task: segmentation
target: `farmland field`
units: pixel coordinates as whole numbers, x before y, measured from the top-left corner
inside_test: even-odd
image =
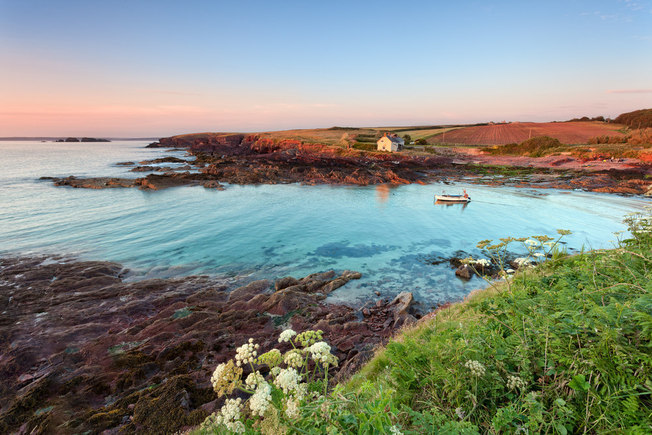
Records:
[[[428,143],[449,143],[473,145],[495,145],[511,143],[519,143],[531,137],[542,136],[550,136],[566,144],[586,144],[589,138],[603,135],[622,136],[624,135],[616,130],[623,128],[621,124],[609,124],[601,122],[557,122],[543,123],[525,122],[521,123],[514,123],[467,127],[448,132],[444,135],[433,136],[428,139]]]

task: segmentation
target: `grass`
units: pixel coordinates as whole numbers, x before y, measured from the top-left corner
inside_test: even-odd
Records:
[[[390,343],[346,385],[345,391],[355,395],[358,403],[372,404],[382,400],[388,409],[396,410],[389,419],[405,433],[513,433],[520,430],[532,433],[590,433],[626,430],[630,433],[648,433],[652,428],[652,345],[652,238],[649,217],[631,221],[634,238],[622,242],[617,249],[588,252],[573,256],[559,255],[534,272],[522,273],[512,278],[510,285],[495,286],[470,296],[467,302],[439,311],[435,317],[403,333]],[[486,371],[477,377],[467,366],[469,361],[477,361]]]

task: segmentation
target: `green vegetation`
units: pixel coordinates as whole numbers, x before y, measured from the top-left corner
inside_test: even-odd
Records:
[[[541,157],[563,149],[566,147],[557,139],[546,136],[539,136],[527,140],[517,144],[513,143],[504,145],[489,147],[484,151],[494,155],[523,155],[533,157]]]
[[[633,129],[652,128],[652,109],[643,109],[621,114],[615,118],[614,122],[624,124]]]
[[[567,258],[559,253],[534,271],[518,274],[506,284],[472,295],[467,302],[440,311],[434,318],[403,334],[381,351],[345,388],[369,407],[382,402],[394,412],[389,419],[406,433],[440,433],[467,432],[513,433],[520,430],[532,433],[595,433],[627,430],[631,433],[648,433],[652,428],[652,358],[651,354],[652,324],[652,217],[648,215],[629,218],[633,238],[620,242],[616,249],[589,252]]]
[[[249,433],[356,433],[360,434],[545,433],[650,433],[652,428],[652,248],[652,212],[627,218],[631,238],[618,241],[616,249],[585,252],[569,257],[551,237],[508,238],[496,243],[486,240],[477,245],[509,275],[505,260],[510,243],[523,243],[527,248],[528,258],[515,259],[521,266],[541,262],[536,268],[519,267],[520,271],[486,290],[470,295],[467,301],[441,310],[395,338],[346,384],[338,386],[325,396],[308,385],[309,398],[284,411],[282,396],[272,390],[270,411],[261,420],[248,414],[260,409],[259,403],[250,410],[237,403],[237,418],[245,422],[233,429]],[[220,423],[224,424],[226,415],[234,416],[235,404],[230,402],[231,408],[223,408]],[[205,424],[201,433],[212,432],[213,415]],[[490,260],[469,260],[469,264],[483,264]],[[560,239],[568,232],[559,229]],[[227,379],[220,388],[231,385]]]

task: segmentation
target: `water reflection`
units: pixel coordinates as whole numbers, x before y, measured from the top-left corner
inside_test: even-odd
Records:
[[[443,201],[439,200],[435,200],[434,203],[436,205],[451,207],[460,206],[462,212],[469,204],[469,202],[460,203],[458,202]]]
[[[386,184],[380,184],[376,185],[376,190],[377,200],[379,204],[384,204],[388,202],[391,190],[390,185]]]

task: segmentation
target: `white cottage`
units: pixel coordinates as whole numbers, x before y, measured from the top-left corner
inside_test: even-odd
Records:
[[[397,136],[399,135],[385,133],[383,137],[377,141],[377,151],[385,151],[394,152],[399,151],[403,148],[405,141],[401,138]]]

